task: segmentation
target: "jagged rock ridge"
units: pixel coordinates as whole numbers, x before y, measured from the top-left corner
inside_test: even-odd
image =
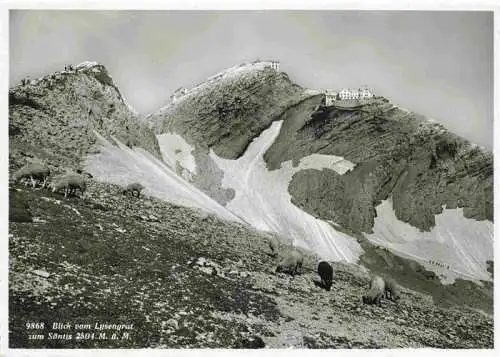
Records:
[[[77,168],[87,154],[100,152],[96,143],[95,131],[112,140],[116,138],[131,147],[136,146],[142,147],[158,158],[160,154],[157,140],[150,129],[140,123],[136,114],[126,102],[104,66],[95,62],[84,62],[73,69],[56,72],[34,80],[27,80],[9,90],[9,127],[11,167],[16,168],[28,159],[46,160],[51,164]]]

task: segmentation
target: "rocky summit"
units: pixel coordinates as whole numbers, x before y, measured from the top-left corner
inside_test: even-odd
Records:
[[[438,123],[401,108],[378,94],[370,99],[325,101],[326,91],[303,88],[295,83],[272,62],[257,61],[232,67],[190,88],[177,90],[160,110],[142,117],[131,108],[103,64],[87,62],[35,79],[26,79],[9,90],[9,166],[12,173],[29,163],[43,163],[50,170],[49,183],[65,173],[83,174],[86,185],[75,195],[67,195],[11,178],[9,185],[9,347],[14,348],[289,348],[493,348],[493,153],[453,134]],[[361,303],[374,274],[395,280],[401,292],[399,301],[383,297],[379,306]],[[296,276],[275,270],[291,250],[298,250],[304,258]],[[324,290],[317,270],[319,261],[328,261],[333,269],[332,289]],[[145,188],[138,195],[123,195],[123,188],[135,182]]]
[[[127,103],[104,66],[95,62],[84,62],[74,67],[43,76],[37,79],[24,79],[21,84],[9,89],[9,167],[16,170],[20,165],[33,160],[45,160],[52,165],[60,165],[76,169],[85,155],[99,153],[96,132],[111,140],[116,139],[131,147],[135,146],[142,147],[160,158],[158,143],[151,130],[140,124],[137,115]]]

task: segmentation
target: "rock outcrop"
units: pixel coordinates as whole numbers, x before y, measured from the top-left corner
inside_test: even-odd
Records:
[[[21,84],[9,89],[9,115],[10,167],[16,169],[31,158],[44,159],[53,164],[76,168],[87,154],[99,152],[95,134],[97,132],[111,140],[116,138],[130,147],[140,146],[159,158],[160,152],[156,138],[150,129],[139,123],[137,115],[126,102],[104,66],[94,62],[84,62],[73,69],[55,72],[33,80],[23,80]]]
[[[443,212],[443,206],[450,208],[464,207],[465,218],[493,221],[493,154],[453,134],[440,125],[415,114],[406,112],[379,98],[368,105],[348,110],[332,107],[321,107],[309,116],[307,110],[317,102],[303,103],[302,117],[291,117],[285,121],[283,130],[287,135],[280,135],[264,156],[270,169],[276,169],[287,159],[295,162],[313,153],[336,155],[344,157],[357,165],[353,170],[341,176],[330,170],[303,170],[294,175],[289,190],[295,204],[318,217],[333,221],[356,232],[371,232],[376,214],[375,207],[391,195],[396,218],[424,231],[429,231],[435,224],[435,215]]]

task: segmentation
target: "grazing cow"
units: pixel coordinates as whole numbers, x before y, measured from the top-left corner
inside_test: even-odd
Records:
[[[122,194],[126,194],[131,193],[132,196],[134,196],[134,192],[138,193],[137,194],[137,197],[139,197],[141,192],[145,187],[143,186],[139,183],[135,182],[128,185],[122,190]]]
[[[367,294],[362,297],[363,303],[366,304],[376,304],[381,306],[381,300],[384,295],[385,291],[385,283],[383,278],[376,275],[372,277],[370,284],[370,288]]]
[[[282,272],[287,273],[293,276],[298,274],[298,269],[302,267],[303,260],[303,256],[300,252],[296,250],[292,250],[281,260],[276,269],[276,273]]]
[[[45,188],[48,176],[50,175],[50,170],[45,164],[37,163],[31,163],[26,165],[17,171],[13,175],[13,181],[16,182],[25,179],[30,179],[34,189],[36,185],[36,180],[42,181],[42,188]]]
[[[322,286],[328,291],[330,291],[332,285],[333,275],[333,269],[331,265],[327,262],[325,261],[321,261],[318,265],[318,269],[317,271],[321,279]]]

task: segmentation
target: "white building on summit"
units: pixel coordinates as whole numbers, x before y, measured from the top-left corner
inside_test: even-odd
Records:
[[[374,97],[374,93],[371,89],[364,87],[365,88],[355,89],[345,89],[347,88],[342,89],[339,93],[339,99],[342,100],[364,99],[369,99]]]
[[[359,97],[359,92],[354,90],[343,88],[339,93],[339,99],[342,100],[347,100],[358,99]]]
[[[339,94],[337,91],[329,90],[331,89],[326,89],[325,92],[325,106],[329,106],[333,104],[337,99]]]
[[[359,89],[360,97],[360,99],[366,99],[373,98],[374,96],[374,91],[370,89],[365,87],[366,88]]]
[[[349,89],[345,88],[340,90],[341,91],[337,91],[330,89],[325,89],[321,91],[325,94],[324,104],[325,106],[329,106],[333,105],[336,101],[343,100],[357,100],[370,99],[374,97],[375,95],[373,90],[366,87],[364,87],[357,89]]]
[[[276,60],[270,60],[269,63],[271,68],[279,72],[280,68],[280,62]]]

